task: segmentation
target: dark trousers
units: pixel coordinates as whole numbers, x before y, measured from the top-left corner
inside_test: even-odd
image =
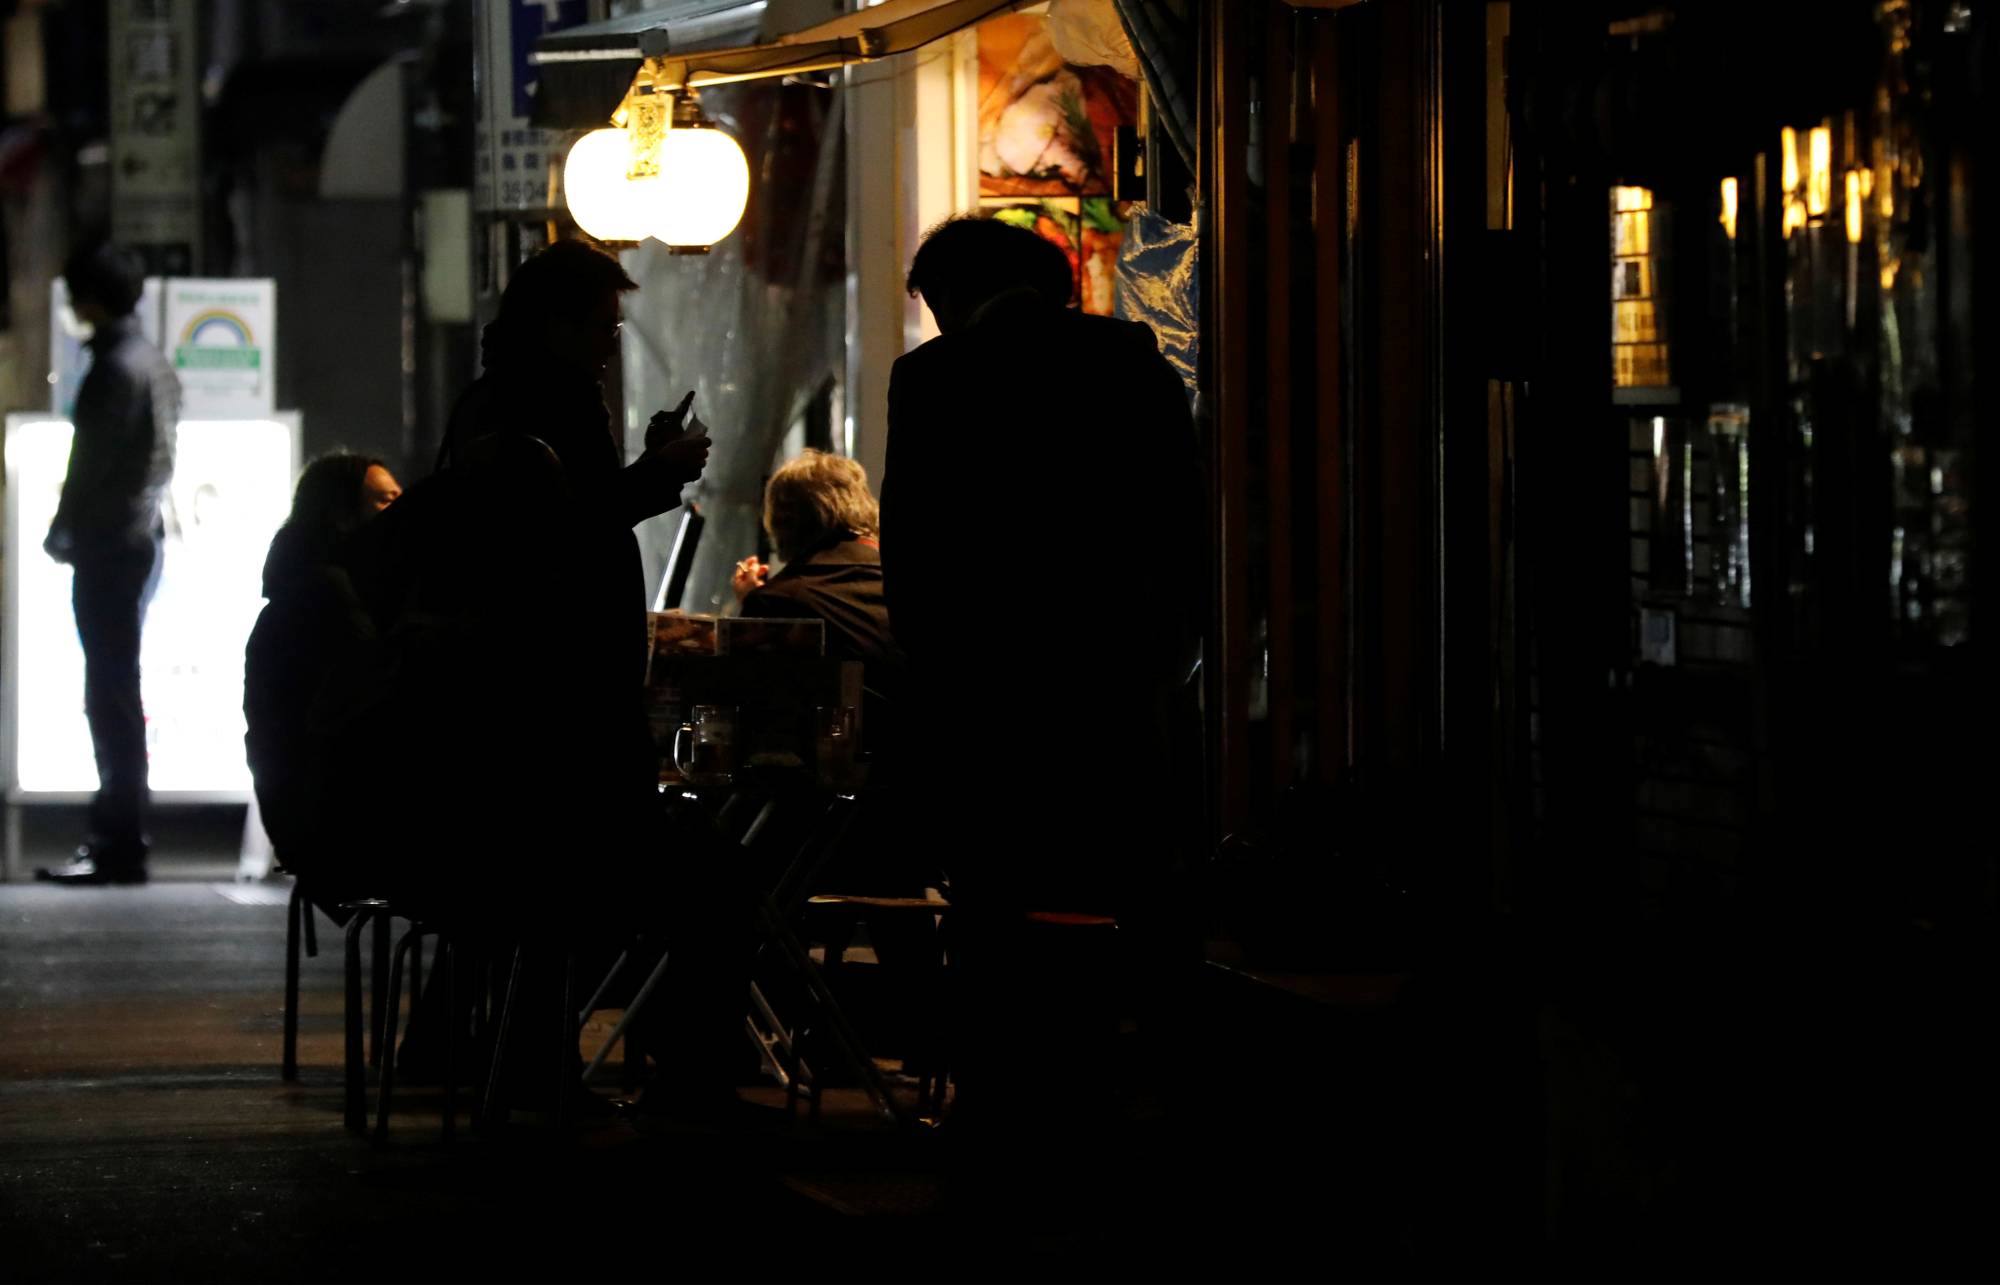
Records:
[[[85,705],[100,783],[89,813],[93,843],[143,856],[146,810],[149,800],[145,719],[141,693],[140,648],[143,619],[158,581],[162,557],[162,540],[158,534],[141,546],[96,552],[75,558],[72,603],[85,659]]]

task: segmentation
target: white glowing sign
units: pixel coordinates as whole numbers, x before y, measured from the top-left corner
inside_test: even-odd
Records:
[[[179,424],[174,476],[166,505],[167,542],[161,579],[146,619],[141,656],[151,783],[154,792],[248,798],[250,779],[244,755],[242,701],[243,648],[261,608],[261,567],[271,538],[287,513],[297,467],[298,417],[285,413],[268,420],[192,420]],[[20,414],[8,416],[6,435],[7,582],[5,675],[8,784],[21,795],[94,792],[97,780],[83,704],[83,660],[70,601],[71,572],[40,551],[67,467],[72,427],[61,419]]]

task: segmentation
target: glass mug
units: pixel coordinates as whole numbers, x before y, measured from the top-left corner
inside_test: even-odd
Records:
[[[716,705],[695,705],[691,713],[691,721],[682,723],[675,733],[672,756],[674,764],[684,779],[693,784],[724,784],[730,781],[735,770],[736,708]]]
[[[818,770],[822,781],[837,785],[850,783],[855,774],[858,751],[854,707],[844,706],[820,706],[815,709],[815,745]]]

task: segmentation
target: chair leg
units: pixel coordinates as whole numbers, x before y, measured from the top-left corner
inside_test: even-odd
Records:
[[[578,1023],[580,1027],[588,1021],[590,1015],[597,1010],[600,1000],[622,973],[631,953],[630,948],[620,953],[609,970],[588,999],[578,1012]]]
[[[437,950],[443,957],[445,993],[443,1042],[444,1094],[442,1137],[447,1143],[455,1138],[457,1108],[457,1055],[463,1024],[457,1008],[457,998],[459,977],[457,948],[449,939],[441,935]]]
[[[319,952],[316,929],[316,917],[312,901],[305,897],[295,880],[295,890],[302,900],[305,955],[309,958],[317,958]]]
[[[670,955],[663,951],[661,957],[619,1019],[603,1045],[583,1072],[583,1081],[588,1082],[599,1070],[611,1052],[626,1035],[628,1027],[642,1014],[652,993],[667,971]],[[629,1043],[626,1057],[631,1058]],[[578,1024],[579,1030],[582,1024],[581,1019]]]
[[[480,1118],[480,1127],[489,1129],[506,1121],[505,1099],[502,1089],[502,1079],[510,1027],[520,987],[523,968],[523,949],[518,947],[514,951],[506,990],[497,1020],[493,1023],[495,1030]]]
[[[402,978],[406,958],[412,957],[420,948],[423,926],[413,923],[396,947],[390,971],[386,1008],[386,1041],[392,1051],[383,1058],[378,1086],[376,1120],[374,1139],[377,1144],[386,1141],[391,1109],[396,1060],[392,1049],[398,1032],[398,1009],[402,993]]]
[[[572,1083],[577,1073],[578,1047],[580,1028],[575,1016],[573,989],[574,955],[566,953],[563,957],[558,1014],[557,1072],[555,1082],[555,1123],[559,1131],[565,1129],[569,1122],[572,1092],[581,1087],[580,1081]]]
[[[368,909],[356,909],[346,928],[344,969],[345,977],[345,1122],[348,1129],[358,1134],[366,1130],[365,1067],[363,1040],[363,995],[361,973],[361,933],[371,913]]]
[[[413,944],[412,952],[409,964],[409,1009],[413,1025],[422,991],[423,965],[423,943],[420,935]],[[393,1058],[394,1050],[393,1038],[390,1043],[389,1055]]]
[[[371,970],[372,1000],[371,1012],[373,1040],[370,1059],[372,1067],[380,1069],[384,1054],[383,1042],[387,1015],[387,993],[390,967],[392,915],[384,910],[376,919],[373,937],[373,954]]]
[[[294,1082],[298,1077],[297,1052],[299,991],[300,987],[300,943],[303,897],[300,886],[295,880],[289,901],[286,946],[284,1010],[281,1063],[281,1079]]]

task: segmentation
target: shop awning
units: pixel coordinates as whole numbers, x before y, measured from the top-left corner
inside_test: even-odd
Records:
[[[537,68],[537,86],[532,115],[533,123],[544,128],[577,129],[601,126],[621,102],[646,57],[672,49],[682,51],[743,46],[759,40],[768,5],[764,0],[680,0],[674,4],[656,5],[641,12],[566,28],[540,37],[528,58]]]
[[[554,33],[539,40],[529,59],[541,69],[535,123],[555,128],[591,128],[605,123],[642,65],[647,63],[655,86],[669,90],[816,71],[907,52],[1031,0],[884,0],[880,3],[789,34],[730,42],[723,33],[753,30],[764,16],[765,4],[699,5],[692,9],[655,10]]]

